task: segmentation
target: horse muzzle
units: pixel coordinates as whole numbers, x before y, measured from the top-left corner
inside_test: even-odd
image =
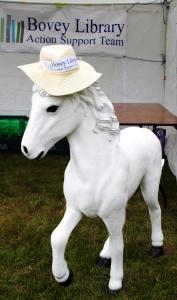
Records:
[[[34,154],[31,153],[26,145],[21,145],[21,150],[24,155],[28,158],[33,160],[37,160],[41,159],[45,156],[45,152],[44,150],[40,151],[37,155],[36,153]]]

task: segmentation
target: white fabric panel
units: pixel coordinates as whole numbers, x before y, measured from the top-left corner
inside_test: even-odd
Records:
[[[83,58],[93,65],[99,72],[104,73],[100,80],[100,84],[102,88],[108,95],[112,102],[140,102],[145,103],[150,102],[158,102],[163,104],[164,96],[163,65],[162,67],[160,63],[154,63],[138,61],[125,58],[123,59],[107,58],[85,57]]]
[[[177,21],[177,0],[174,0],[171,5],[170,8],[168,19],[167,33],[167,37],[166,58],[167,61],[166,66],[166,77],[165,96],[165,106],[174,113],[177,114],[177,45],[176,41],[177,37],[176,27]]]
[[[177,26],[177,0],[174,0],[171,4],[168,19],[167,33],[166,60],[167,61],[166,66],[166,74],[165,95],[165,106],[173,113],[177,114]],[[166,128],[167,136],[165,146],[165,151],[170,169],[177,179],[177,133],[176,129],[172,128]]]
[[[22,72],[16,67],[20,64],[24,64],[37,60],[37,55],[27,54],[20,54],[16,53],[10,54],[4,53],[0,53],[0,67],[1,65],[0,72],[0,115],[24,115],[28,114],[30,107],[30,101],[32,86],[32,82],[26,78]]]
[[[158,102],[164,104],[164,80],[163,82],[164,67],[159,63],[139,61],[126,58],[119,58],[97,57],[86,56],[83,59],[89,62],[95,67],[98,72],[102,72],[103,76],[100,80],[100,84],[102,88],[108,95],[112,102]],[[165,50],[165,30],[162,15],[162,9],[160,5],[148,5],[144,6],[138,5],[133,8],[128,14],[127,43],[127,56],[156,60],[161,60],[161,55]],[[9,114],[24,115],[29,113],[32,82],[20,71],[16,67],[17,65],[38,61],[38,55],[19,53],[0,53],[0,88],[1,92],[0,101],[0,114]],[[120,9],[127,9],[127,6],[120,5]]]

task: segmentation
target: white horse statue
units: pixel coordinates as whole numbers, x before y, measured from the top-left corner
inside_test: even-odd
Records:
[[[30,159],[43,158],[52,145],[64,137],[68,138],[70,149],[70,160],[65,171],[64,184],[64,193],[66,200],[66,211],[63,218],[51,235],[51,242],[53,258],[52,271],[56,281],[66,286],[72,281],[72,273],[68,268],[65,258],[65,250],[70,234],[84,215],[91,217],[99,216],[106,226],[109,235],[100,254],[99,265],[107,265],[111,262],[109,286],[110,293],[114,293],[122,287],[123,271],[123,243],[122,230],[125,220],[125,211],[127,202],[140,185],[144,199],[148,207],[152,229],[152,246],[149,253],[152,256],[159,256],[163,254],[163,235],[161,227],[161,211],[158,201],[158,192],[163,162],[160,143],[156,136],[149,130],[136,127],[127,128],[120,131],[118,122],[112,104],[96,83],[77,93],[71,95],[54,97],[35,86],[33,87],[32,106],[29,122],[23,137],[21,146],[23,154]]]

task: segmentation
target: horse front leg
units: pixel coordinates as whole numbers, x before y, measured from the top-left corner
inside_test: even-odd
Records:
[[[102,219],[106,226],[109,233],[109,240],[106,242],[109,242],[109,248],[111,259],[110,279],[108,287],[111,294],[113,294],[117,292],[122,286],[123,270],[123,248],[124,248],[122,232],[123,226],[125,222],[125,208],[122,208],[122,209],[118,211],[114,211],[109,217],[103,217]]]
[[[81,213],[72,209],[68,207],[65,213],[63,218],[60,223],[55,229],[52,233],[51,237],[52,257],[53,255],[52,268],[52,272],[57,282],[61,283],[62,285],[66,286],[70,284],[72,280],[72,272],[68,270],[67,264],[65,260],[64,253],[65,255],[65,249],[70,235],[73,230],[77,224],[78,224],[82,217]]]

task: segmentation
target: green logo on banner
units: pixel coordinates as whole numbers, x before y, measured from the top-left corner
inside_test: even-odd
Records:
[[[18,22],[13,19],[11,15],[7,15],[6,18],[6,19],[2,17],[0,21],[0,42],[11,43],[23,43],[24,31],[24,21],[20,21]]]

